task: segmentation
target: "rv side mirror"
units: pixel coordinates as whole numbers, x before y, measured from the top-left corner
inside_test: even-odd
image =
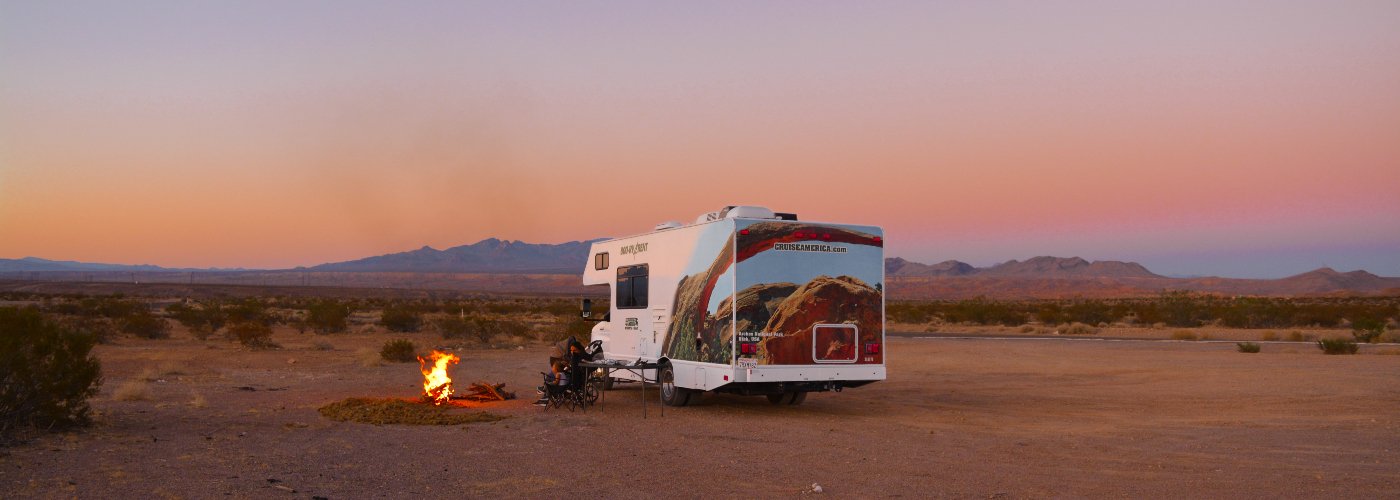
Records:
[[[591,299],[585,298],[582,301],[582,318],[586,319],[591,318],[591,305],[592,307]]]

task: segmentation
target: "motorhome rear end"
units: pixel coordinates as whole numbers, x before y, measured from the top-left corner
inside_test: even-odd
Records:
[[[661,224],[654,232],[593,243],[583,279],[585,285],[608,285],[611,299],[608,314],[593,330],[593,340],[601,340],[606,359],[665,363],[660,374],[666,403],[683,406],[697,390],[766,395],[776,403],[798,404],[808,392],[854,387],[885,379],[883,232],[879,227],[799,221],[795,217],[758,207],[731,207],[701,216],[693,225]]]

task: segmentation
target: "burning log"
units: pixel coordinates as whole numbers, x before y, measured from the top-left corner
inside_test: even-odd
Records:
[[[466,394],[456,394],[447,371],[448,365],[457,363],[461,360],[458,356],[433,350],[429,359],[419,358],[421,371],[424,377],[423,386],[423,399],[436,405],[441,405],[452,400],[466,400],[476,402],[489,402],[515,399],[515,394],[504,390],[504,383],[492,384],[483,381],[469,385]]]
[[[515,399],[515,393],[504,390],[504,383],[492,384],[485,382],[480,382],[469,385],[465,394],[456,395],[452,395],[450,399],[460,399],[478,402],[486,402],[501,401]]]

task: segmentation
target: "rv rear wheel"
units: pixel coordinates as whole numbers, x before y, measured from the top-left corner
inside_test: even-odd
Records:
[[[803,403],[807,395],[806,391],[790,391],[779,394],[769,394],[766,396],[769,402],[775,405],[799,405]]]
[[[670,362],[662,365],[659,371],[658,376],[661,388],[661,395],[663,403],[669,406],[674,406],[678,407],[687,405],[691,396],[691,391],[676,386],[674,382],[674,371]]]

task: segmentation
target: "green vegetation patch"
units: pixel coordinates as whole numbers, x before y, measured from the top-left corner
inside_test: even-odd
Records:
[[[319,412],[325,417],[333,420],[366,423],[377,425],[457,425],[482,422],[494,422],[508,417],[487,412],[477,412],[465,413],[458,411],[451,411],[452,406],[437,406],[418,400],[409,400],[390,398],[351,398],[319,407]]]
[[[381,358],[387,361],[394,362],[411,362],[417,360],[416,348],[412,341],[405,339],[395,339],[387,341],[383,346],[380,352]]]
[[[1356,342],[1347,339],[1333,338],[1319,340],[1316,344],[1325,354],[1332,355],[1357,354],[1358,350],[1358,346]]]

